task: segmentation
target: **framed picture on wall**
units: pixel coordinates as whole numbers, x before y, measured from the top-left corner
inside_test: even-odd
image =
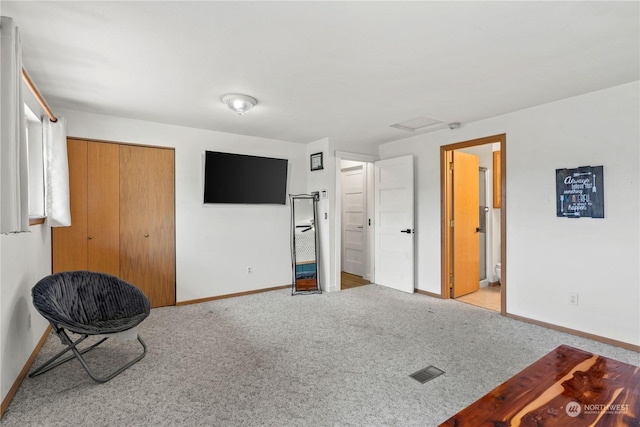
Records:
[[[323,154],[324,153],[320,152],[319,153],[311,154],[310,159],[310,169],[311,171],[322,170],[323,168]]]
[[[577,218],[585,217],[598,218],[604,218],[604,195],[603,166],[584,166],[576,168],[565,168],[556,170],[556,201],[557,209],[556,213],[558,217]]]

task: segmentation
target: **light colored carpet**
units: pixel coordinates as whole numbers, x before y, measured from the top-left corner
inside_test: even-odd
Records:
[[[566,344],[636,365],[640,364],[640,354],[499,316],[492,311],[449,300],[441,300],[418,294],[406,294],[373,284],[335,293],[291,296],[288,289],[180,307],[155,308],[139,329],[150,350],[144,359],[105,385],[92,382],[76,360],[33,379],[26,378],[1,421],[3,427],[22,426],[436,426],[560,344]],[[88,361],[103,367],[113,362],[110,357],[123,355],[128,344],[106,343]],[[408,376],[431,364],[447,373],[423,385]],[[36,361],[37,365],[61,348],[57,337],[50,336]]]

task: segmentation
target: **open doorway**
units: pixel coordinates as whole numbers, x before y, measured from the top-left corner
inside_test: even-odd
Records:
[[[502,134],[453,144],[441,147],[442,235],[442,296],[501,312],[506,313],[505,247],[506,237],[505,187],[506,183],[505,165],[506,135]]]
[[[367,179],[366,215],[363,227],[366,231],[364,279],[376,284],[411,293],[415,292],[414,277],[415,239],[414,220],[414,159],[412,155],[407,155],[381,160],[375,156],[342,152],[336,151],[335,186],[335,226],[331,231],[335,239],[335,250],[331,250],[331,261],[336,268],[332,268],[333,281],[330,290],[340,290],[342,266],[341,248],[342,244],[342,160],[350,160],[367,163]]]
[[[371,183],[372,165],[368,162],[349,160],[340,160],[340,204],[341,208],[340,255],[341,274],[340,279],[340,289],[342,290],[365,285],[370,283],[370,271],[372,267],[370,261],[370,239],[369,226],[371,221],[368,207],[371,200]]]
[[[375,281],[374,272],[374,262],[373,257],[375,253],[373,248],[374,240],[374,223],[372,219],[374,214],[373,179],[374,163],[380,159],[376,156],[356,153],[337,151],[335,153],[335,199],[335,208],[334,212],[335,226],[332,231],[335,241],[335,250],[331,251],[331,261],[334,265],[331,290],[341,290],[342,286],[343,278],[345,278],[345,285],[347,289],[350,285],[347,281],[351,278],[342,274],[342,247],[343,233],[342,218],[343,214],[342,201],[342,177],[343,161],[345,167],[349,169],[350,161],[366,164],[367,173],[366,177],[367,183],[366,210],[365,225],[362,226],[366,233],[364,272],[362,279],[372,283]]]

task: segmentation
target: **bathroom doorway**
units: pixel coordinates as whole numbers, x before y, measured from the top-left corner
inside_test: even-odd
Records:
[[[442,235],[442,296],[493,310],[506,314],[505,248],[505,229],[506,213],[504,208],[506,176],[504,172],[505,164],[506,134],[462,142],[441,147]]]

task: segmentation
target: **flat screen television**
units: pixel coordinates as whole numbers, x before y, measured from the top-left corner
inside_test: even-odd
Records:
[[[287,181],[288,159],[262,157],[211,151],[205,151],[204,189],[204,204],[286,204],[287,190]]]

